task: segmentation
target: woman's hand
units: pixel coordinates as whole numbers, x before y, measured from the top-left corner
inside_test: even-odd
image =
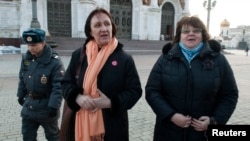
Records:
[[[182,114],[178,113],[177,113],[173,115],[171,119],[172,122],[178,126],[184,128],[186,128],[190,126],[192,119],[189,115],[186,116]]]
[[[96,107],[94,102],[93,98],[89,97],[91,96],[79,94],[76,99],[76,103],[82,108],[86,110],[92,110]]]
[[[82,108],[87,110],[91,110],[93,112],[97,111],[99,109],[107,108],[111,108],[111,100],[103,93],[98,89],[97,92],[99,95],[100,96],[96,98],[92,98],[91,96],[79,94],[76,99],[76,103]]]
[[[98,89],[97,92],[98,92],[100,96],[99,97],[94,99],[94,103],[96,108],[102,108],[100,109],[105,108],[111,108],[111,100],[102,92]]]
[[[192,128],[193,126],[195,130],[198,131],[206,131],[210,122],[210,118],[207,116],[202,116],[198,119],[194,119],[193,117],[191,124]]]

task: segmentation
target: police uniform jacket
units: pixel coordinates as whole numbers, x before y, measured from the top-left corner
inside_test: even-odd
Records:
[[[44,119],[49,118],[49,112],[50,108],[55,109],[59,112],[62,100],[61,81],[63,75],[64,69],[63,65],[61,61],[55,53],[53,49],[46,45],[43,50],[40,56],[36,58],[28,51],[22,59],[19,75],[19,80],[17,96],[20,98],[26,98],[21,112],[21,116],[27,118],[31,118]],[[57,113],[57,118],[59,115]]]
[[[119,43],[117,47],[114,51],[109,57],[99,74],[97,80],[97,86],[111,101],[112,109],[103,109],[102,111],[104,120],[105,130],[105,134],[104,141],[129,141],[128,128],[128,115],[127,110],[131,109],[136,103],[142,95],[142,90],[140,81],[138,73],[132,56],[124,52],[122,48],[122,44]],[[81,52],[81,49],[77,49],[77,50],[73,52],[71,60],[62,82],[63,91],[63,95],[69,106],[72,110],[77,111],[80,109],[79,105],[75,102],[77,95],[84,92],[82,87],[84,75],[87,67],[87,56],[85,55],[83,59],[82,65],[78,80],[76,83],[76,77],[75,77],[78,64]],[[85,53],[85,48],[83,48],[83,53]]]
[[[145,89],[146,99],[156,115],[156,122],[154,132],[154,141],[207,141],[205,132],[199,132],[194,130],[191,126],[187,128],[182,128],[174,124],[171,120],[172,116],[176,113],[180,113],[184,115],[189,115],[192,117],[197,119],[202,116],[206,116],[213,117],[218,124],[224,124],[228,121],[236,106],[238,95],[238,90],[232,69],[224,55],[220,53],[219,49],[215,47],[219,45],[218,44],[214,46],[212,44],[204,43],[204,45],[199,53],[189,64],[182,53],[178,44],[171,46],[170,44],[171,50],[163,48],[163,53],[157,60],[150,73]],[[214,47],[214,50],[210,49]]]

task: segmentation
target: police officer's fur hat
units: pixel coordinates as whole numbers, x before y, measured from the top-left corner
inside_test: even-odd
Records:
[[[30,28],[25,31],[23,33],[22,37],[24,42],[28,44],[32,44],[39,43],[45,41],[46,37],[45,35],[45,31],[41,29],[35,28]]]

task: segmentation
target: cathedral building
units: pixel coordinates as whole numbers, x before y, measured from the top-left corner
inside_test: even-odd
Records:
[[[4,38],[5,40],[10,39],[19,39],[23,31],[28,28],[36,26],[47,31],[47,36],[77,38],[85,38],[84,29],[84,25],[87,17],[90,12],[97,7],[102,7],[110,11],[117,26],[118,30],[118,38],[133,40],[161,40],[163,36],[166,39],[172,39],[175,34],[175,27],[180,18],[186,15],[190,15],[189,6],[189,0],[0,0],[0,41]]]
[[[250,26],[244,25],[240,25],[235,28],[230,28],[230,22],[225,19],[221,22],[220,27],[220,34],[218,38],[221,42],[221,43],[225,48],[232,49],[245,49],[250,43],[250,34],[248,34],[250,30]]]

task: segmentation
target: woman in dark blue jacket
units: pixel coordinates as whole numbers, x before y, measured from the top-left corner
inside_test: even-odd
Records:
[[[200,19],[196,17],[183,17],[177,24],[176,34],[173,43],[167,44],[163,49],[163,53],[159,58],[153,67],[150,74],[145,88],[146,90],[146,100],[156,114],[156,120],[154,134],[154,141],[205,141],[207,140],[205,132],[207,129],[209,124],[226,124],[233,112],[236,106],[238,97],[238,90],[232,69],[224,55],[220,53],[220,44],[214,40],[209,40],[209,35],[204,25]]]

